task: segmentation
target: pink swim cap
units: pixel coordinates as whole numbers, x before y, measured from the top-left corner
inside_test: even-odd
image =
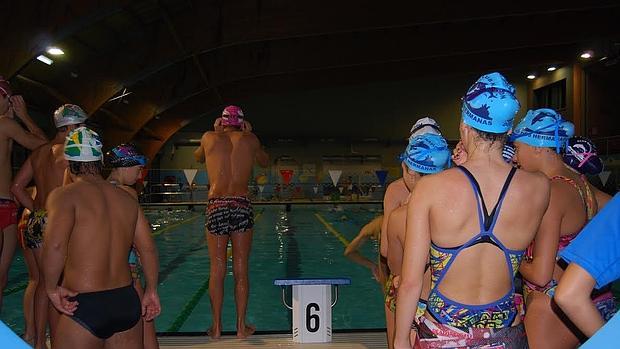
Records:
[[[230,105],[225,108],[222,113],[222,126],[241,126],[243,122],[244,115],[242,109],[234,105]]]
[[[1,93],[6,96],[11,96],[12,94],[12,93],[9,82],[6,80],[1,76],[0,77],[0,93]]]

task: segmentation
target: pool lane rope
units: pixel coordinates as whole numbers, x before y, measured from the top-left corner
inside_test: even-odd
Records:
[[[176,332],[180,330],[189,317],[204,295],[208,291],[208,287],[210,278],[207,277],[206,281],[202,284],[200,288],[194,293],[190,299],[184,306],[180,313],[177,316],[169,327],[166,332]],[[255,223],[261,217],[262,211],[255,215],[254,219]],[[232,249],[228,249],[227,252],[228,257],[232,256]]]
[[[348,246],[350,242],[344,237],[344,235],[339,232],[328,222],[318,213],[315,213],[315,217],[322,223],[329,232],[333,235],[346,247]]]
[[[201,214],[196,214],[196,215],[171,225],[165,227],[152,233],[152,236],[155,237],[160,235],[177,227],[186,223],[188,223],[197,219],[203,215]]]

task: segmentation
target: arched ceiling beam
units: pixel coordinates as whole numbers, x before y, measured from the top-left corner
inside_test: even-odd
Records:
[[[571,12],[577,12],[618,8],[620,4],[612,1],[601,1],[584,6],[583,3],[572,4],[558,1],[549,3],[532,2],[531,5],[520,3],[509,9],[501,8],[491,15],[479,15],[469,6],[469,12],[458,11],[435,13],[430,14],[431,20],[426,20],[420,13],[414,20],[404,23],[377,25],[368,25],[360,27],[328,31],[317,31],[309,33],[300,33],[293,35],[284,35],[260,36],[256,33],[248,33],[253,38],[246,40],[239,39],[226,43],[222,43],[199,49],[192,53],[188,53],[178,35],[173,23],[173,19],[166,10],[162,9],[164,19],[173,39],[181,49],[181,54],[170,60],[165,60],[163,64],[153,66],[149,65],[144,69],[130,77],[122,78],[122,82],[110,89],[101,92],[101,96],[94,99],[93,103],[88,105],[88,110],[93,113],[111,98],[120,92],[123,88],[132,86],[140,81],[148,79],[149,77],[184,61],[193,60],[202,78],[209,84],[208,74],[202,66],[198,57],[225,49],[260,43],[268,45],[269,42],[347,34],[358,34],[375,31],[381,31],[447,23],[454,24],[508,18],[522,18],[535,15],[559,15]],[[130,43],[128,49],[135,43]],[[101,66],[99,63],[92,66]],[[194,13],[199,12],[197,8]],[[501,10],[507,11],[504,14]],[[122,47],[118,47],[121,52]]]

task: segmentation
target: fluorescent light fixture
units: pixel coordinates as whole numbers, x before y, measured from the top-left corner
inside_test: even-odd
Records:
[[[557,70],[557,67],[555,66],[551,66],[547,68],[547,71],[551,72]]]
[[[49,47],[46,52],[52,55],[64,55],[64,51],[61,49],[57,47]]]
[[[593,52],[591,51],[583,51],[585,52],[581,53],[580,58],[585,59],[589,59],[593,57]]]
[[[49,65],[53,64],[53,60],[44,55],[40,55],[37,57],[37,61],[38,60],[48,65]]]
[[[528,74],[530,75],[527,75],[527,79],[532,80],[536,78],[536,75],[532,74]]]

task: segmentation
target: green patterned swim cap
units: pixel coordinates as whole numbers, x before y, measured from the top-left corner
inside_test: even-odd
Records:
[[[101,139],[97,133],[86,127],[80,127],[70,132],[70,133],[66,138],[64,151],[66,159],[70,161],[85,162],[98,161],[102,161],[103,157]]]

